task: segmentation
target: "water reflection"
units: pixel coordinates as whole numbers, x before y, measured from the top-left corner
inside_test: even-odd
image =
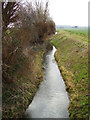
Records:
[[[41,84],[38,91],[37,92],[32,102],[29,106],[26,112],[26,113],[28,116],[28,118],[68,118],[69,116],[68,109],[69,101],[67,93],[65,89],[65,85],[60,72],[58,68],[57,64],[54,58],[54,54],[56,50],[55,46],[54,48],[53,46],[53,50],[49,52],[48,53],[46,56],[45,65],[44,63],[45,69],[44,80]]]

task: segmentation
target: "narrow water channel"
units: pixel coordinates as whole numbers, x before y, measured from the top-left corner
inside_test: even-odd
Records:
[[[51,51],[47,53],[44,65],[45,69],[44,80],[41,84],[32,102],[29,106],[27,110],[26,109],[26,113],[28,117],[29,118],[68,118],[69,116],[68,110],[69,100],[68,95],[65,89],[65,84],[62,77],[57,65],[56,61],[55,60],[54,56],[56,49],[53,45],[53,50],[51,50]]]

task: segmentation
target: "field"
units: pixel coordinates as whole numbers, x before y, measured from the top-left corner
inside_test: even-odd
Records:
[[[89,105],[88,100],[88,39],[86,30],[57,30],[58,34],[54,35],[51,41],[51,45],[52,43],[57,49],[55,56],[57,62],[61,72],[66,85],[66,89],[69,95],[70,102],[69,106],[69,110],[70,118],[74,118],[78,119],[80,118],[84,118],[88,119],[88,109]],[[84,32],[81,32],[82,31]]]
[[[72,33],[85,36],[88,36],[88,29],[87,28],[83,29],[85,28],[73,28],[69,29],[63,29],[66,31],[70,32],[72,35]],[[59,30],[59,29],[58,28],[58,30]]]

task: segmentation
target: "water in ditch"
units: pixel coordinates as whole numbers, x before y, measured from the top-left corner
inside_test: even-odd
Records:
[[[57,64],[55,60],[54,56],[56,49],[53,45],[53,50],[52,50],[47,53],[44,65],[45,71],[44,75],[44,79],[39,88],[32,102],[29,106],[27,110],[26,109],[27,118],[69,118],[68,108],[69,102],[68,94],[67,93],[65,88],[65,84],[60,72]]]

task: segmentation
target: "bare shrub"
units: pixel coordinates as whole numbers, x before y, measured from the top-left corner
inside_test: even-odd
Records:
[[[28,3],[27,1],[26,7],[23,7],[22,5],[21,10],[19,13],[20,15],[20,21],[22,22],[18,22],[22,24],[20,25],[22,29],[30,31],[28,32],[30,37],[29,38],[30,43],[36,44],[37,43],[42,44],[44,42],[44,38],[47,37],[48,33],[51,34],[55,32],[55,25],[53,21],[50,17],[48,7],[48,3],[47,1],[44,7],[43,2],[35,2],[34,6],[32,3]]]
[[[3,40],[3,46],[2,46],[3,51],[2,55],[3,61],[3,77],[4,81],[12,79],[13,75],[22,65],[22,63],[24,64],[23,60],[24,61],[26,59],[23,53],[23,49],[24,49],[28,46],[26,45],[35,44],[42,44],[45,40],[45,38],[49,35],[54,33],[55,31],[55,24],[51,18],[50,17],[48,7],[48,1],[44,6],[42,2],[35,2],[34,6],[32,3],[27,3],[24,7],[21,3],[15,2],[4,2],[2,3],[3,15],[3,28],[5,31],[5,33],[2,40]],[[14,23],[14,28],[8,28],[8,26],[10,23]]]
[[[2,13],[3,27],[3,32],[6,31],[9,24],[12,23],[16,22],[18,16],[17,12],[19,8],[19,2],[8,2],[7,0],[4,2],[2,2]]]
[[[3,77],[3,82],[7,82],[5,83],[11,82],[13,81],[13,77],[16,72],[24,65],[26,57],[24,56],[21,42],[22,42],[19,36],[17,36],[18,34],[16,33],[20,32],[14,29],[8,29],[5,33],[4,38],[3,36],[2,47],[2,56],[3,64],[2,68],[3,74],[2,73]]]

